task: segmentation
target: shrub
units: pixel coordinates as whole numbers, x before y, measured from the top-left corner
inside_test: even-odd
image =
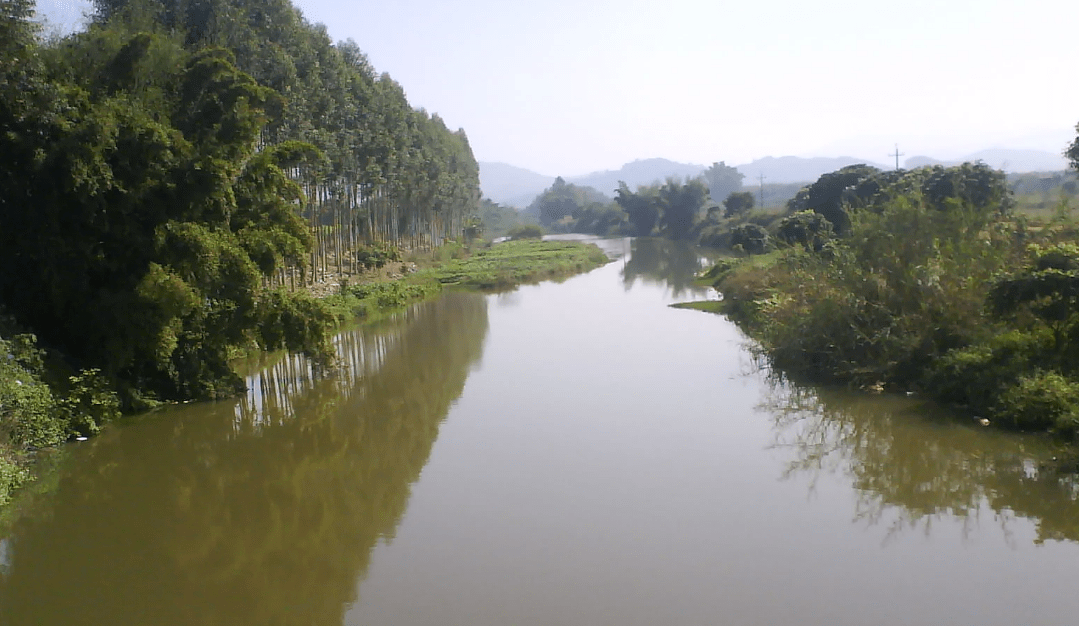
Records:
[[[721,258],[716,261],[713,266],[706,271],[701,277],[710,281],[714,284],[718,283],[726,275],[738,264],[735,260],[727,258]]]
[[[966,405],[976,412],[993,413],[997,411],[997,400],[1002,390],[1013,385],[1024,375],[1033,369],[1038,357],[1052,342],[1052,336],[1044,331],[1035,333],[1012,331],[995,337],[987,342],[950,351],[928,368],[924,380],[925,390],[942,401]]]
[[[12,492],[30,478],[30,472],[0,451],[0,507],[6,504],[10,501]]]
[[[507,235],[510,240],[531,239],[535,239],[542,238],[543,234],[543,230],[539,225],[531,224],[527,224],[518,226],[508,231]]]
[[[49,386],[41,381],[43,355],[36,347],[36,338],[32,335],[17,335],[10,341],[0,340],[0,441],[20,448],[29,446],[38,447],[53,445],[64,441],[67,436],[67,425],[61,417],[57,400]]]
[[[69,377],[68,381],[70,386],[65,398],[59,403],[59,408],[67,423],[68,434],[88,436],[97,433],[103,424],[121,417],[120,401],[107,380],[98,369],[82,370],[78,375]]]
[[[822,215],[811,210],[805,210],[797,212],[782,219],[776,232],[776,238],[791,245],[800,244],[807,249],[819,250],[823,247],[824,243],[833,237],[833,225]]]
[[[283,288],[265,293],[258,306],[259,326],[258,342],[263,350],[274,350],[286,348],[294,352],[302,352],[321,363],[329,362],[334,352],[331,343],[334,316],[330,304],[302,292],[291,292]]]
[[[1006,389],[1000,396],[1000,406],[997,416],[1011,425],[1021,429],[1053,429],[1066,434],[1074,434],[1079,426],[1079,384],[1070,380],[1055,372],[1036,371],[1033,375],[1021,376],[1017,383]]]
[[[400,252],[397,247],[387,243],[375,243],[367,246],[362,246],[354,253],[357,261],[365,270],[378,269],[384,266],[391,261],[400,261]]]
[[[769,243],[769,236],[766,229],[756,224],[750,223],[738,226],[732,230],[730,240],[732,247],[740,245],[748,254],[762,254],[767,251]]]

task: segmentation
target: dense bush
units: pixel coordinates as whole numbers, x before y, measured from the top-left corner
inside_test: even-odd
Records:
[[[999,408],[996,415],[1007,421],[1009,425],[1020,429],[1055,430],[1063,434],[1073,435],[1079,428],[1079,382],[1067,378],[1056,372],[1037,370],[1030,374],[1021,376],[1017,382],[1003,390],[999,395]]]
[[[354,254],[359,265],[366,270],[383,268],[387,263],[401,260],[399,249],[394,245],[386,243],[375,243],[358,247]]]
[[[508,231],[507,235],[510,240],[533,239],[540,239],[543,235],[543,230],[539,225],[533,224],[525,224],[513,228]]]
[[[791,245],[799,244],[808,249],[820,250],[826,242],[834,237],[832,224],[822,214],[809,210],[802,210],[789,215],[781,220],[776,231],[776,239]]]
[[[23,462],[27,451],[56,445],[78,435],[87,435],[97,432],[103,424],[119,416],[120,402],[110,383],[96,370],[85,370],[61,380],[49,381],[50,377],[58,380],[57,367],[46,367],[47,355],[37,345],[36,338],[31,334],[17,334],[8,339],[0,338],[0,505],[6,503],[12,490],[31,477]]]
[[[9,340],[0,339],[0,435],[5,442],[20,448],[49,446],[64,441],[69,434],[67,425],[60,416],[59,403],[51,389],[41,378],[43,371],[42,355],[33,336],[24,334],[16,336]]]
[[[849,213],[846,236],[820,248],[828,254],[814,253],[799,247],[786,250],[778,267],[763,271],[751,269],[728,276],[720,287],[752,323],[777,365],[822,379],[868,384],[884,381],[907,385],[917,383],[931,362],[953,349],[977,342],[990,333],[984,302],[993,277],[1015,260],[1015,242],[1006,222],[990,219],[1001,214],[998,205],[975,205],[955,198],[944,211],[917,192],[890,195],[878,204]],[[789,239],[808,243],[814,235],[808,223],[820,219],[808,213],[789,217],[781,226]]]
[[[770,238],[766,229],[759,225],[752,223],[747,223],[738,226],[731,230],[730,243],[732,247],[739,246],[746,252],[750,254],[762,254],[767,251],[770,243]]]

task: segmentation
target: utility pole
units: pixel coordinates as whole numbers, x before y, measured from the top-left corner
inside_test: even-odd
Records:
[[[760,208],[762,209],[764,208],[763,185],[766,178],[763,173],[759,173],[758,180],[759,178],[760,186],[759,196],[760,198]]]
[[[905,155],[905,153],[900,153],[898,150],[898,146],[899,145],[895,144],[895,154],[890,154],[887,156],[894,156],[896,161],[896,168],[897,172],[900,168],[899,163],[899,157]]]

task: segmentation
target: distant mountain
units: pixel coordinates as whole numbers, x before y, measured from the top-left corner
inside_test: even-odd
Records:
[[[846,156],[832,158],[826,157],[807,158],[787,156],[778,158],[772,157],[765,157],[743,165],[735,166],[746,177],[742,184],[749,186],[758,184],[759,176],[763,174],[765,183],[781,183],[814,182],[822,175],[850,165],[864,164],[883,169],[891,169],[886,165]]]
[[[1067,170],[1068,161],[1060,154],[1045,151],[997,148],[978,151],[952,161],[942,161],[928,157],[922,156],[911,157],[904,162],[904,167],[908,169],[933,165],[942,165],[946,166],[959,164],[965,162],[981,161],[993,168],[1000,169],[1010,173],[1043,172],[1051,172]]]
[[[639,186],[665,181],[669,177],[695,177],[704,171],[706,166],[680,163],[660,158],[633,161],[624,165],[618,170],[595,172],[581,176],[565,177],[566,182],[594,188],[609,198],[613,198],[619,181],[625,181],[632,191]],[[490,162],[480,162],[480,184],[483,195],[502,204],[519,208],[526,208],[536,196],[553,184],[555,177],[545,176],[526,169],[502,163]]]
[[[531,200],[554,182],[555,177],[547,176],[522,168],[503,163],[491,162],[479,162],[479,169],[480,186],[483,195],[498,203],[523,208],[530,204]]]
[[[620,169],[592,173],[582,176],[567,178],[566,180],[580,186],[590,186],[610,197],[614,197],[619,181],[624,181],[632,191],[638,187],[664,181],[670,177],[682,178],[699,176],[707,167],[702,165],[680,163],[661,158],[652,158],[634,161],[623,165]]]
[[[913,169],[930,166],[938,165],[947,166],[959,163],[957,162],[949,162],[943,161],[926,156],[919,155],[911,157],[905,160],[903,164],[904,169]]]
[[[757,159],[750,163],[735,166],[745,177],[743,184],[745,188],[755,188],[762,173],[767,184],[811,183],[823,175],[846,166],[865,163],[883,170],[893,169],[894,165],[869,161],[848,156],[807,158],[786,156]],[[700,175],[708,166],[676,162],[661,158],[635,160],[618,169],[565,178],[567,182],[591,187],[612,198],[619,181],[625,181],[632,191],[639,186],[665,181],[669,177],[685,178]],[[483,193],[494,201],[519,208],[526,208],[535,197],[554,182],[555,178],[503,163],[480,162],[480,180]],[[969,161],[981,160],[990,166],[1013,173],[1063,171],[1069,166],[1063,156],[1044,151],[995,148],[979,151],[954,161],[943,161],[924,156],[916,156],[905,159],[904,168],[911,169],[927,165],[951,165]]]

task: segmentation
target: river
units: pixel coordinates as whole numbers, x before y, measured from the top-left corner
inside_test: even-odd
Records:
[[[798,386],[759,367],[744,336],[724,318],[667,305],[709,296],[690,282],[704,259],[686,247],[655,240],[599,241],[617,261],[587,274],[495,295],[449,293],[383,323],[344,331],[335,339],[343,366],[332,378],[316,377],[301,359],[276,356],[250,366],[247,395],[234,401],[176,406],[128,420],[68,450],[52,474],[9,515],[0,542],[0,625],[371,625],[404,626],[702,625],[1054,625],[1079,622],[1079,493],[1074,479],[1046,468],[1055,451],[1048,441],[968,424],[919,399]]]

